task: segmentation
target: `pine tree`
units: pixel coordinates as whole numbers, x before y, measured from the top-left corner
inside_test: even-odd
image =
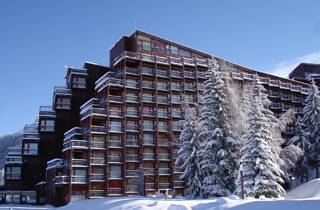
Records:
[[[201,149],[200,154],[202,159],[200,163],[203,174],[203,183],[202,187],[204,196],[228,196],[235,188],[235,181],[238,162],[238,149],[239,141],[235,137],[234,133],[236,122],[237,122],[235,113],[236,109],[235,98],[234,100],[232,90],[228,84],[228,78],[225,77],[227,74],[219,69],[218,63],[214,60],[212,68],[207,71],[204,98],[199,122],[203,129],[200,134],[201,142]]]
[[[302,122],[305,126],[307,135],[310,143],[309,154],[309,163],[311,167],[316,169],[316,176],[319,177],[318,164],[319,166],[320,142],[320,104],[319,91],[313,80],[311,87],[310,85],[309,93],[305,100],[306,105],[303,109],[303,115]]]
[[[197,198],[202,196],[201,192],[202,185],[200,165],[199,163],[200,161],[199,152],[200,144],[198,136],[199,131],[199,127],[196,112],[194,108],[185,108],[185,116],[184,127],[181,133],[180,138],[181,146],[177,154],[177,158],[175,164],[179,167],[182,172],[181,178],[186,181],[186,185],[188,196],[192,198]]]
[[[304,129],[304,128],[301,117],[298,117],[298,118],[295,125],[295,136],[294,136],[289,140],[287,144],[290,145],[294,145],[299,147],[300,148],[301,148],[303,154],[301,159],[300,160],[297,165],[298,165],[296,169],[297,169],[298,175],[302,176],[301,177],[301,181],[303,181],[303,177],[305,176],[307,182],[308,180],[308,171],[309,165],[308,167],[308,162],[310,159],[310,153],[309,148],[310,150],[310,144],[308,136]]]
[[[272,135],[270,131],[270,127],[271,119],[264,113],[266,112],[259,82],[255,79],[253,83],[253,94],[251,102],[251,106],[249,116],[249,128],[246,140],[241,150],[241,156],[240,163],[242,164],[243,172],[243,178],[244,192],[245,196],[254,197],[258,198],[263,196],[271,198],[274,197],[281,197],[286,193],[280,184],[284,182],[281,177],[283,173],[270,146],[270,142],[272,142]],[[239,172],[236,182],[237,188],[235,193],[239,195],[241,194],[241,177]]]

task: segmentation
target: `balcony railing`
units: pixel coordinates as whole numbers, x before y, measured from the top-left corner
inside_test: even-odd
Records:
[[[138,155],[136,154],[127,154],[126,156],[126,160],[130,162],[130,161],[134,161],[135,162],[139,161]]]
[[[154,117],[156,114],[157,113],[153,110],[145,109],[142,111],[142,116],[147,116]]]
[[[155,126],[150,124],[143,124],[143,130],[151,131],[155,130]]]
[[[123,100],[122,96],[113,95],[109,95],[107,99],[107,101],[117,103],[123,103]]]
[[[159,125],[158,128],[158,130],[164,132],[168,132],[169,130],[169,126],[165,125]]]
[[[183,58],[183,61],[184,65],[195,66],[195,63],[193,59],[189,58]]]
[[[188,71],[184,71],[184,77],[191,78],[195,78],[196,77],[196,73],[194,72]]]
[[[159,118],[168,118],[169,116],[169,112],[168,111],[164,111],[158,110],[157,115]]]
[[[92,149],[105,149],[105,142],[95,141],[91,141],[90,144]]]
[[[78,184],[76,183],[80,184],[84,184],[87,183],[87,177],[85,176],[72,176],[71,178],[71,182],[74,184]]]
[[[139,145],[139,141],[137,140],[133,140],[127,139],[126,144],[126,146],[138,147]]]
[[[172,64],[179,65],[183,65],[183,63],[182,59],[173,57],[170,57],[170,63]]]
[[[20,156],[6,156],[5,163],[6,164],[22,164],[22,157]]]
[[[275,109],[281,109],[281,104],[279,103],[271,103],[270,108]]]
[[[137,177],[138,175],[138,170],[126,170],[126,176],[129,177]]]
[[[290,89],[290,84],[289,83],[285,83],[281,82],[280,84],[280,88],[285,89]]]
[[[21,179],[21,174],[19,173],[14,173],[6,172],[5,175],[5,179]]]
[[[182,85],[178,84],[171,83],[171,90],[180,91],[184,90],[183,89]]]
[[[154,103],[156,101],[154,97],[155,96],[142,95],[142,102]]]
[[[92,132],[97,133],[106,133],[106,128],[103,126],[92,126],[90,129],[91,132],[94,133]]]
[[[196,64],[200,66],[204,66],[207,67],[208,65],[208,60],[204,59],[196,59]]]
[[[156,168],[145,168],[144,170],[144,174],[147,175],[152,175],[156,174],[155,169]]]
[[[278,92],[270,91],[269,93],[270,97],[276,98],[280,98],[280,93]]]
[[[55,179],[55,184],[69,184],[70,182],[70,177],[68,176],[56,176]]]
[[[123,130],[122,126],[116,125],[109,125],[109,131],[111,132],[115,132],[120,133],[118,132],[123,132]]]
[[[122,111],[121,110],[111,109],[109,111],[109,116],[112,117],[118,117],[116,118],[121,117],[122,117]]]
[[[159,189],[170,189],[171,188],[171,184],[169,183],[159,183]]]
[[[155,57],[151,55],[145,54],[141,54],[141,59],[144,61],[151,62],[155,62]]]
[[[165,57],[156,56],[156,59],[157,63],[165,64],[169,64],[169,59]]]
[[[153,82],[143,81],[142,82],[142,88],[149,89],[155,89],[155,84]]]
[[[205,78],[205,72],[197,71],[197,77],[200,78]]]
[[[87,159],[72,159],[71,161],[71,165],[74,166],[87,166],[88,164],[88,163]]]
[[[72,148],[75,149],[88,149],[89,144],[88,141],[84,140],[71,140],[69,141],[68,141],[63,144],[63,148],[64,150]]]
[[[134,185],[130,184],[132,185],[128,185],[127,184],[126,189],[127,187],[126,192],[137,193],[139,189],[139,185]]]
[[[281,99],[284,100],[291,100],[291,96],[287,94],[281,94]]]
[[[309,89],[307,88],[301,87],[301,93],[306,94],[310,93],[309,92]]]
[[[90,180],[93,181],[105,181],[105,177],[104,174],[91,174],[90,176]]]
[[[146,145],[155,145],[155,141],[156,143],[155,139],[149,138],[144,138],[143,140],[143,144]]]
[[[122,157],[121,156],[117,156],[111,155],[108,157],[108,162],[121,163],[122,161]]]
[[[139,69],[135,68],[126,67],[125,69],[125,73],[127,74],[134,75],[139,75],[140,71]]]
[[[275,80],[269,80],[269,86],[272,86],[279,87],[279,81]]]
[[[122,173],[120,172],[109,172],[108,175],[109,179],[121,179],[122,177]]]
[[[155,190],[156,188],[156,184],[152,183],[146,183],[145,186],[146,190]]]
[[[171,73],[171,77],[180,78],[182,78],[183,74],[181,71],[177,71],[171,70],[170,75]]]
[[[54,126],[45,126],[47,125],[43,126],[44,125],[40,126],[40,131],[45,132],[53,132],[54,130]]]
[[[169,168],[160,168],[158,169],[159,173],[159,174],[163,174],[166,175],[171,174],[171,172]]]
[[[143,155],[143,159],[146,160],[154,160],[155,158],[155,154],[153,153],[144,153]]]
[[[185,84],[185,90],[192,91],[196,91],[196,85],[190,84]]]
[[[90,159],[90,163],[93,165],[105,165],[105,159],[101,157],[91,157]]]
[[[158,83],[156,84],[157,90],[160,90],[165,91],[169,90],[168,85],[166,84]]]
[[[148,68],[144,67],[142,67],[141,71],[143,75],[155,76],[155,71],[156,73],[155,69]]]
[[[39,115],[42,116],[54,116],[56,115],[55,111],[54,111],[52,106],[40,106],[39,111]]]
[[[128,95],[126,97],[126,102],[130,102],[137,103],[139,102],[139,97],[138,96]]]
[[[184,117],[183,112],[184,111],[172,111],[171,113],[172,117],[176,117],[180,118]]]
[[[128,110],[127,108],[126,112],[126,116],[137,117],[139,116],[139,114],[137,110]]]
[[[128,81],[128,80],[124,83],[126,84],[126,88],[131,88],[135,89],[140,88],[139,83],[135,81]]]
[[[116,148],[121,147],[122,147],[122,142],[117,140],[109,140],[109,147],[118,147]]]
[[[158,145],[161,146],[169,146],[169,142],[171,142],[167,139],[159,139],[158,141]]]
[[[300,86],[296,85],[291,85],[291,91],[300,92]]]

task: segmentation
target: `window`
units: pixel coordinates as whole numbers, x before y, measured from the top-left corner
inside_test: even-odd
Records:
[[[27,155],[25,154],[30,155],[37,155],[38,153],[38,144],[36,143],[25,143],[24,146],[24,154]]]
[[[178,53],[178,48],[174,46],[170,46],[170,50],[171,54],[173,54],[177,55]]]
[[[59,109],[70,109],[71,107],[71,99],[69,98],[62,97],[58,97],[56,100],[56,108]]]
[[[164,43],[160,41],[156,40],[152,40],[152,51],[159,53],[164,53],[166,52],[166,48],[164,47],[166,47]]]
[[[110,131],[122,132],[121,131],[121,122],[119,121],[110,121]]]
[[[159,131],[168,131],[168,123],[167,122],[159,121]]]
[[[140,35],[138,35],[137,40],[138,48],[141,50],[147,51],[151,51],[151,39],[147,37]]]
[[[179,49],[179,55],[183,57],[190,58],[191,58],[191,52],[188,51],[183,49]]]
[[[86,87],[86,79],[83,77],[73,77],[72,84],[72,88],[78,88],[85,89]]]
[[[171,97],[171,102],[174,103],[181,103],[181,99],[180,95],[174,94],[172,94]]]
[[[129,79],[127,79],[126,82],[126,86],[130,88],[138,88],[139,86],[137,80]]]
[[[128,106],[126,110],[127,115],[132,116],[138,116],[138,108],[133,106]]]
[[[40,127],[40,131],[45,131],[47,132],[54,131],[54,120],[41,120]]]
[[[153,102],[153,94],[149,93],[143,93],[143,94],[142,98],[143,102]]]
[[[154,129],[154,125],[153,121],[149,120],[144,120],[143,123],[143,129],[146,130],[153,130]]]
[[[21,177],[21,167],[15,166],[11,166],[13,167],[7,167],[6,170],[6,179],[20,179]]]
[[[168,117],[168,112],[167,108],[158,108],[157,114],[158,112],[158,117]]]

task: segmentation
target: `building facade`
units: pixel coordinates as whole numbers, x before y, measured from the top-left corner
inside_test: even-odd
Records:
[[[191,106],[201,104],[205,74],[212,62],[212,56],[141,31],[135,31],[132,35],[122,37],[110,50],[110,67],[85,62],[83,69],[68,68],[66,76],[66,86],[54,88],[53,105],[40,107],[38,125],[38,131],[39,139],[30,141],[38,143],[38,160],[31,163],[40,165],[39,176],[32,178],[30,185],[36,184],[37,202],[58,205],[65,204],[73,200],[109,196],[148,195],[166,191],[180,195],[185,195],[184,182],[179,178],[181,173],[174,163],[179,147],[179,137],[184,117],[183,107],[187,104]],[[221,63],[227,64],[232,81],[240,87],[250,83],[257,76],[267,90],[271,101],[270,109],[279,117],[283,113],[293,107],[300,114],[303,107],[303,101],[308,91],[308,84],[303,81],[282,78],[254,70],[214,57]],[[294,133],[294,128],[289,126],[283,134],[284,138],[290,138]],[[25,148],[34,148],[33,144]],[[10,185],[6,178],[6,187]],[[29,143],[26,139],[23,144]]]

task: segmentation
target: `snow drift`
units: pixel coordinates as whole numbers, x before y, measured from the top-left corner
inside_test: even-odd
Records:
[[[315,179],[301,185],[297,187],[291,191],[287,193],[286,198],[289,199],[320,199],[320,178],[316,179]]]

